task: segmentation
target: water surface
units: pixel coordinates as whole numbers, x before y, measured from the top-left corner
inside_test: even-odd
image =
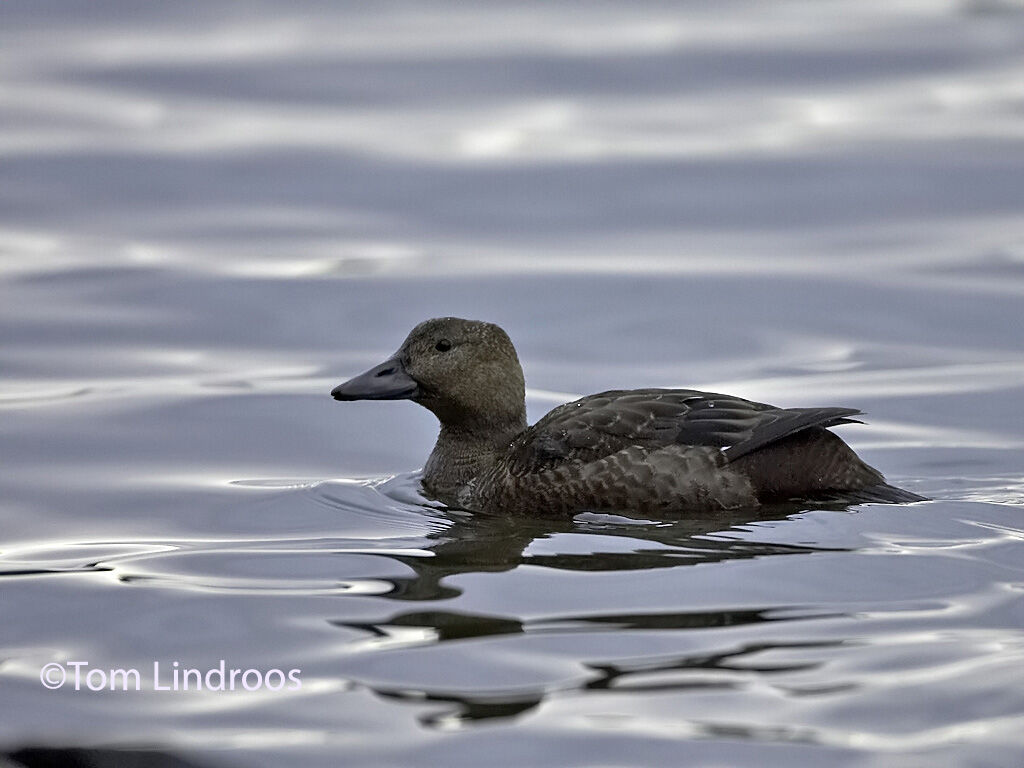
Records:
[[[153,747],[205,765],[649,765],[1008,766],[1024,759],[1024,419],[1024,13],[1015,2],[857,2],[573,4],[339,3],[6,3],[0,11],[0,462],[0,746]],[[865,409],[870,423],[839,430],[888,479],[934,500],[911,505],[763,509],[669,521],[600,515],[510,520],[443,509],[419,496],[416,476],[437,434],[432,416],[410,403],[333,403],[330,387],[392,353],[415,322],[438,314],[490,319],[510,331],[526,370],[530,418],[578,394],[626,386],[697,386],[787,406],[840,405]],[[302,671],[299,690],[135,691],[45,690],[38,677],[44,664],[84,660],[101,669],[218,665]]]

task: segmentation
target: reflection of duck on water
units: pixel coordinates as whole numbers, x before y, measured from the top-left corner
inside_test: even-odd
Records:
[[[807,505],[789,504],[751,509],[693,515],[684,520],[644,521],[608,515],[584,515],[577,518],[448,513],[453,525],[430,535],[426,548],[432,557],[389,554],[416,572],[410,579],[392,579],[396,589],[387,596],[400,604],[419,603],[374,621],[332,620],[333,625],[365,634],[383,649],[392,643],[407,648],[410,629],[431,645],[512,635],[577,632],[654,632],[731,627],[829,616],[821,611],[795,612],[791,609],[735,608],[715,610],[561,615],[530,619],[496,613],[485,614],[445,608],[444,601],[462,593],[452,578],[465,574],[506,572],[525,564],[569,571],[645,570],[775,555],[811,554],[831,548],[759,542],[725,533],[730,527],[780,518],[808,509]],[[542,689],[468,692],[435,688],[423,690],[411,685],[392,686],[377,684],[369,685],[380,696],[417,702],[435,702],[445,706],[441,712],[425,714],[420,720],[429,727],[451,726],[451,721],[473,721],[513,717],[538,706],[549,693]],[[783,669],[757,667],[760,652],[785,645],[762,643],[721,652],[633,663],[586,663],[591,673],[582,688],[609,692],[638,690],[636,680],[647,681],[653,675],[687,670],[726,673],[733,669],[769,673]],[[595,551],[564,553],[530,552],[530,545],[557,534],[592,535]],[[703,678],[671,684],[673,688],[729,686],[733,683]],[[627,547],[607,547],[615,551],[599,551],[606,536],[628,540]],[[816,647],[832,643],[811,641],[790,647]],[[815,505],[815,509],[844,509],[844,504]]]
[[[524,377],[514,347],[504,331],[493,324],[443,317],[418,324],[392,358],[331,391],[336,400],[411,399],[432,411],[442,424],[439,439],[424,469],[423,486],[432,497],[458,508],[507,514],[572,513],[584,510],[623,511],[658,514],[739,508],[794,498],[845,497],[855,501],[915,501],[921,498],[890,485],[827,428],[851,422],[859,410],[835,407],[782,409],[725,395],[688,390],[647,389],[602,392],[556,408],[531,427],[526,425]]]
[[[390,554],[417,573],[413,578],[395,580],[390,599],[416,601],[444,599],[459,594],[457,588],[441,583],[447,578],[469,573],[497,573],[509,571],[524,564],[570,571],[603,571],[646,570],[771,555],[802,554],[833,550],[821,547],[762,542],[731,536],[708,536],[757,520],[778,520],[809,508],[806,504],[788,503],[744,509],[693,514],[684,519],[649,521],[609,515],[583,515],[568,519],[561,516],[537,516],[513,517],[484,513],[465,514],[451,509],[445,513],[453,522],[449,527],[428,536],[430,557]],[[602,551],[562,553],[529,551],[530,545],[558,534],[580,534],[628,540],[634,547]],[[848,505],[835,502],[814,505],[813,509],[845,509]]]

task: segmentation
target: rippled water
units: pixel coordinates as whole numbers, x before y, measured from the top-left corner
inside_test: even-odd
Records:
[[[1024,121],[1024,9],[1017,2],[532,3],[52,3],[36,0],[0,8],[0,604],[0,747],[157,748],[205,765],[750,765],[1015,765],[1024,757]],[[935,500],[911,505],[772,509],[662,522],[601,515],[510,520],[445,510],[418,497],[416,476],[437,431],[431,415],[409,403],[332,403],[329,388],[389,354],[418,320],[448,313],[500,322],[516,342],[527,374],[531,418],[576,394],[627,386],[698,386],[780,404],[863,407],[870,422],[840,432],[893,482]],[[217,666],[301,671],[301,689],[195,692],[48,690],[39,681],[43,665],[84,660],[97,669]]]

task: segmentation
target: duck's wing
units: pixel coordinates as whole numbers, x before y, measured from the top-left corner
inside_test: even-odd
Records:
[[[566,462],[590,462],[609,456],[629,446],[641,446],[652,450],[671,445],[714,447],[721,449],[724,461],[732,461],[788,436],[810,427],[828,427],[851,422],[860,411],[848,408],[809,408],[783,409],[726,395],[690,390],[645,389],[607,391],[556,408],[519,436],[509,448],[510,470],[517,475],[549,469]]]

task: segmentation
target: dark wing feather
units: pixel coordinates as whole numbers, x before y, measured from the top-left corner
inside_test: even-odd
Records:
[[[744,440],[726,448],[723,452],[728,461],[733,461],[744,455],[749,454],[769,444],[810,427],[830,427],[858,421],[847,417],[862,414],[858,409],[831,407],[827,408],[809,408],[777,409],[762,413],[761,420],[754,431]]]
[[[515,475],[522,475],[555,467],[564,462],[577,461],[585,463],[603,458],[630,446],[638,445],[652,450],[674,444],[721,448],[726,460],[731,461],[789,435],[812,426],[826,427],[850,421],[847,417],[858,414],[858,410],[842,408],[783,409],[726,395],[690,390],[646,389],[603,392],[557,407],[515,439],[508,454],[510,471]]]

